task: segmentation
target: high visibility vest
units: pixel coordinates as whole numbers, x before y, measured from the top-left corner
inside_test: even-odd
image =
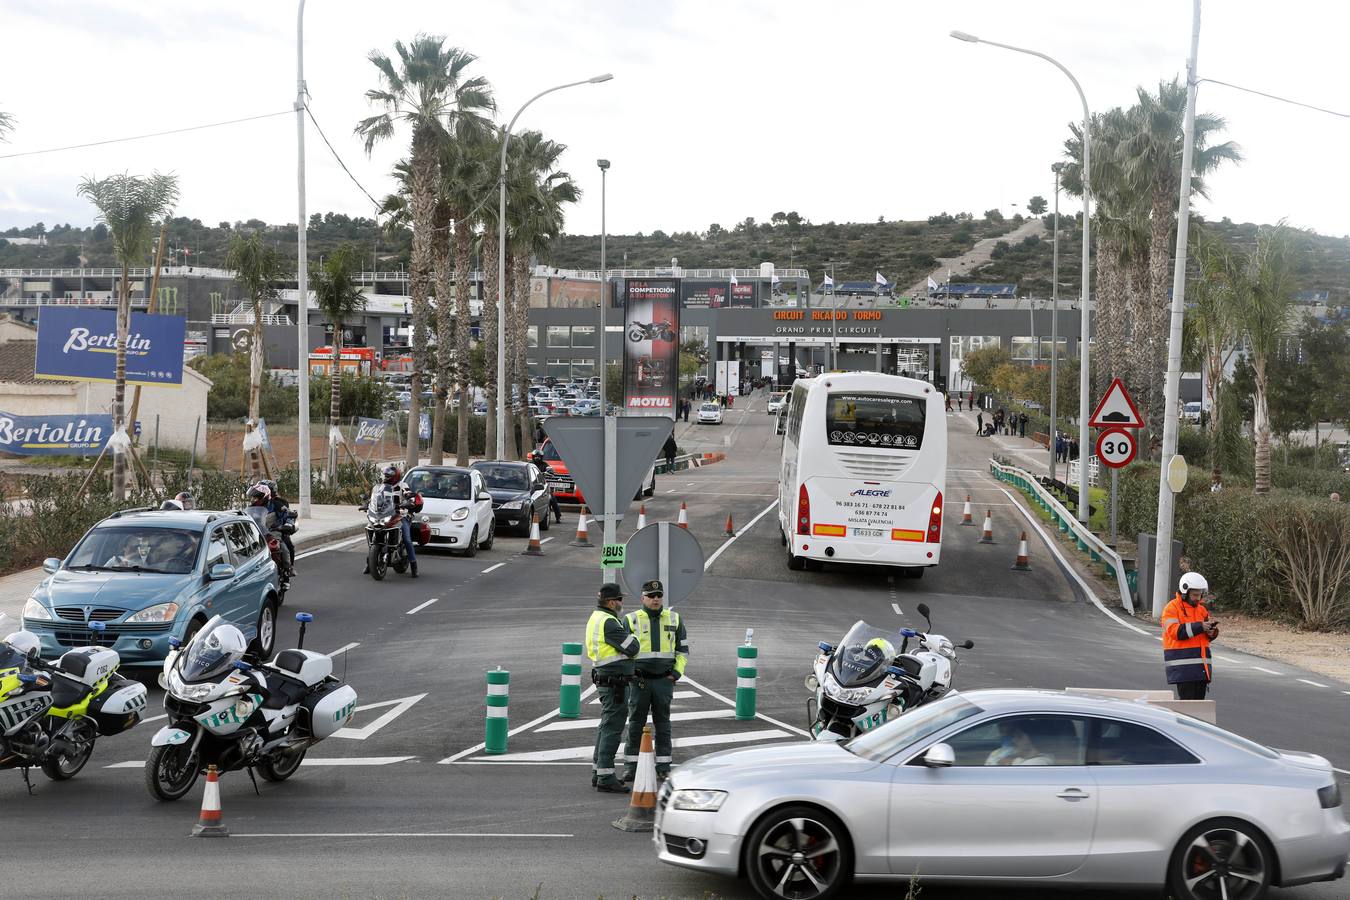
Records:
[[[648,661],[668,661],[674,672],[683,675],[687,661],[687,653],[679,648],[680,614],[664,607],[660,613],[658,629],[652,630],[652,618],[644,608],[627,614],[629,628],[638,639],[639,651],[637,658],[639,669],[650,670],[654,668],[653,663],[643,664]],[[658,662],[654,665],[659,667],[662,663]]]
[[[1185,602],[1178,593],[1164,610],[1161,621],[1163,628],[1162,641],[1168,684],[1184,682],[1207,681],[1212,679],[1213,660],[1210,653],[1210,640],[1204,629],[1204,622],[1209,618],[1207,609],[1201,604],[1192,605]]]
[[[605,624],[610,621],[616,621],[623,625],[623,619],[608,610],[597,609],[592,612],[587,624],[585,646],[587,656],[596,667],[605,666],[626,661],[628,657],[605,640],[604,634]]]

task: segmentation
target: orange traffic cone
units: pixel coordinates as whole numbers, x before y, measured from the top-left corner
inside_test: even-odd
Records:
[[[962,525],[973,526],[972,512],[970,495],[967,495],[964,504]]]
[[[612,823],[615,828],[629,832],[651,832],[654,826],[656,797],[658,788],[651,725],[644,726],[635,778],[632,786],[629,809],[624,816]]]
[[[579,547],[591,547],[595,546],[589,541],[587,526],[587,509],[585,505],[582,505],[578,517],[578,525],[575,539],[569,544]]]
[[[229,832],[223,824],[216,766],[208,765],[203,800],[198,822],[192,829],[191,836],[214,837],[229,837]]]
[[[678,516],[677,526],[688,530],[688,524],[687,507],[686,503],[682,500]]]
[[[1015,562],[1011,567],[1012,570],[1023,571],[1030,571],[1026,532],[1022,530],[1017,556]]]
[[[986,512],[986,517],[983,524],[982,535],[979,542],[989,544],[994,543],[992,529],[992,510]]]
[[[538,556],[544,555],[541,544],[538,514],[534,514],[532,517],[530,533],[527,549],[523,551],[523,555]]]
[[[731,512],[728,515],[724,533],[724,536],[734,536],[735,532],[733,522],[733,518]]]
[[[647,523],[646,518],[645,503],[640,505],[639,516],[637,525],[638,529],[645,527]]]

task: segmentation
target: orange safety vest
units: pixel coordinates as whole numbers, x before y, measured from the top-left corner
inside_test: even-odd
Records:
[[[1204,629],[1204,623],[1209,618],[1208,611],[1203,604],[1192,605],[1184,601],[1179,592],[1163,611],[1161,622],[1163,627],[1162,642],[1168,684],[1174,684],[1182,682],[1207,681],[1212,679],[1213,660],[1210,653],[1210,640]]]

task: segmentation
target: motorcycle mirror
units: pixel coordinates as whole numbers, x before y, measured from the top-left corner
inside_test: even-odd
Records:
[[[962,649],[972,649],[975,645],[974,641],[970,639],[967,639],[960,645]]]
[[[923,616],[928,625],[929,630],[931,630],[932,626],[929,607],[923,603],[919,603],[916,608],[919,613]]]

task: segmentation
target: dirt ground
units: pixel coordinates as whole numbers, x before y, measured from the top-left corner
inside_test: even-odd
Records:
[[[240,472],[244,459],[242,444],[244,433],[241,425],[228,428],[213,426],[207,432],[203,462],[223,471]],[[287,433],[278,429],[269,429],[269,438],[272,448],[271,459],[282,468],[293,465],[298,457],[298,436],[294,433]],[[312,426],[310,440],[311,460],[320,466],[327,459],[328,447],[327,425],[317,424]],[[368,457],[377,460],[402,456],[391,435],[384,443],[354,448],[363,461]],[[344,452],[341,456],[342,463],[348,461]]]
[[[1216,614],[1220,622],[1220,635],[1215,646],[1220,650],[1225,646],[1271,659],[1297,665],[1350,684],[1350,633],[1302,631],[1288,625],[1233,613]]]

